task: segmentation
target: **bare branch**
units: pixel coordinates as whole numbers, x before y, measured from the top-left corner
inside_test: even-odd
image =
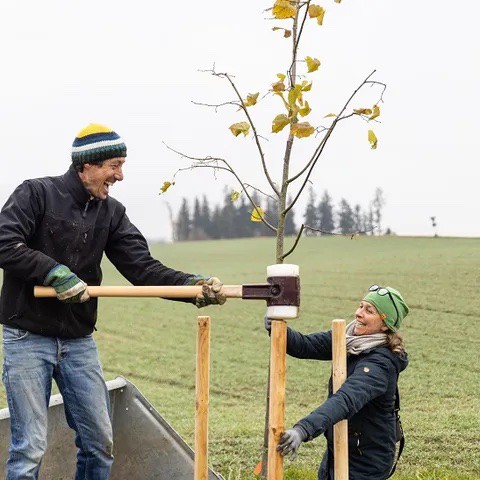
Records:
[[[244,183],[245,187],[251,188],[251,189],[256,191],[265,196],[275,201],[277,200],[276,198],[264,192],[258,188],[251,185],[247,183]]]
[[[373,87],[375,85],[380,85],[383,87],[382,91],[380,95],[379,102],[378,100],[377,104],[381,102],[384,103],[383,98],[383,96],[386,90],[387,86],[385,83],[374,81],[369,80],[364,83],[369,84]]]
[[[277,196],[280,196],[280,193],[276,187],[268,171],[263,150],[260,143],[260,137],[257,132],[255,125],[250,115],[243,99],[235,84],[232,79],[232,76],[227,73],[219,73],[213,72],[214,75],[222,78],[226,78],[231,85],[237,96],[239,100],[239,107],[243,110],[252,129],[253,135],[261,160],[264,173],[271,187]]]
[[[327,142],[340,119],[351,101],[359,91],[366,83],[375,72],[377,70],[373,70],[354,91],[350,96],[326,133],[325,136],[317,147],[311,159],[300,173],[288,180],[288,183],[291,183],[308,169],[308,172],[304,181],[296,196],[289,206],[284,211],[285,215],[294,206],[306,186],[314,168],[324,149]]]
[[[309,230],[317,232],[328,235],[332,235],[350,237],[352,239],[358,235],[365,234],[374,230],[378,227],[374,226],[370,229],[363,231],[359,231],[345,234],[336,232],[327,231],[304,224],[303,223],[298,232],[294,243],[291,249],[282,256],[282,261],[288,256],[293,253],[297,246],[301,238],[303,231],[308,229]]]
[[[241,108],[241,107],[237,102],[233,101],[225,102],[218,104],[209,104],[200,102],[192,101],[190,102],[197,106],[202,106],[215,108],[215,112],[217,112],[218,108],[225,106],[232,105],[238,107],[236,108]]]
[[[306,19],[307,18],[308,10],[311,0],[307,0],[306,2],[302,3],[303,4],[299,6],[299,9],[305,6],[306,7],[305,12],[298,35],[297,36],[295,40],[294,38],[294,50],[296,51],[298,50],[298,46],[303,30]],[[295,62],[296,56],[296,55],[295,55],[294,60]],[[291,66],[289,70],[293,67]]]
[[[227,161],[223,158],[207,156],[208,157],[194,157],[187,155],[172,148],[163,142],[166,147],[183,158],[189,159],[195,163],[188,167],[178,169],[173,176],[174,179],[178,173],[183,171],[192,170],[198,168],[207,168],[215,170],[213,171],[221,170],[229,172],[236,178],[242,189],[245,193],[253,208],[256,210],[259,217],[264,224],[272,231],[277,232],[277,229],[262,216],[258,210],[257,206],[246,189],[246,185]]]

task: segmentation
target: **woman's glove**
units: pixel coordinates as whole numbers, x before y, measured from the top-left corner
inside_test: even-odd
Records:
[[[66,266],[58,263],[47,275],[44,281],[44,285],[51,285],[55,290],[59,300],[66,303],[82,303],[90,299],[87,289],[87,284],[78,277]]]
[[[272,324],[272,319],[270,318],[266,315],[264,318],[264,325],[265,329],[268,333],[270,336],[271,332]]]
[[[226,301],[226,296],[221,291],[223,284],[217,277],[206,276],[199,274],[191,277],[186,281],[185,285],[193,286],[196,285],[202,285],[202,297],[197,297],[195,305],[199,308],[206,307],[204,306],[215,304],[223,305]]]
[[[305,432],[298,427],[294,427],[285,431],[281,437],[279,443],[277,447],[277,451],[281,452],[283,457],[292,451],[290,459],[292,462],[296,458],[299,448],[301,444],[306,438]]]

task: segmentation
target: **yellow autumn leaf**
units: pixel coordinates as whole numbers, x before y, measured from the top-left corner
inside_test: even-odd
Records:
[[[316,17],[317,19],[318,26],[319,25],[323,25],[324,16],[325,14],[325,9],[320,15]]]
[[[285,81],[286,75],[281,73],[277,73],[277,76],[283,83],[284,79]]]
[[[380,107],[379,109],[378,105],[374,105],[373,108],[373,112],[370,117],[369,119],[372,120],[376,118],[380,115]]]
[[[307,101],[305,101],[305,104],[303,108],[299,109],[299,114],[303,117],[307,116],[311,111],[311,109]]]
[[[236,137],[241,133],[243,133],[245,137],[249,132],[250,127],[249,123],[245,122],[241,122],[233,124],[229,127],[229,128],[234,136]]]
[[[284,31],[284,35],[282,35],[286,38],[289,38],[291,35],[291,30],[280,27],[273,27],[272,29],[273,31],[282,30]]]
[[[288,103],[291,108],[294,109],[297,101],[298,100],[301,104],[302,100],[302,96],[301,85],[298,84],[288,92]]]
[[[335,3],[341,3],[341,0],[335,0]]]
[[[296,8],[291,1],[287,0],[276,0],[272,10],[273,16],[277,19],[286,19],[295,17],[296,12]]]
[[[251,213],[251,219],[249,219],[253,222],[261,222],[265,215],[263,209],[259,206],[255,206],[257,207],[253,209]]]
[[[175,185],[175,182],[173,182],[165,181],[160,189],[161,190],[159,194],[165,193],[171,186]]]
[[[333,113],[330,113],[326,115],[325,114],[324,118],[334,117],[338,116],[337,115]]]
[[[354,113],[358,114],[359,115],[370,115],[372,114],[372,110],[367,108],[360,108],[358,109],[354,109]]]
[[[321,12],[323,9],[321,6],[313,4],[311,4],[308,9],[308,14],[310,18],[316,18],[319,14],[320,16]]]
[[[259,94],[259,92],[258,92],[254,94],[248,94],[245,102],[245,106],[251,106],[256,105]]]
[[[301,85],[301,89],[303,92],[308,91],[310,91],[312,86],[312,82],[309,83],[308,81],[304,80]]]
[[[276,82],[273,84],[272,85],[272,90],[277,93],[285,91],[285,85],[281,79],[280,81]]]
[[[272,123],[272,133],[277,133],[281,131],[284,127],[290,123],[290,121],[286,114],[278,114],[274,119]]]
[[[374,130],[369,130],[368,133],[368,141],[369,141],[371,145],[371,149],[375,149],[377,148],[378,140],[376,136],[373,131]]]
[[[308,11],[309,17],[312,18],[316,18],[319,25],[322,25],[325,13],[325,9],[322,7],[318,5],[310,5]]]
[[[304,138],[308,137],[313,134],[315,130],[314,127],[309,124],[309,122],[300,122],[302,123],[298,123],[292,124],[291,129],[291,133],[298,138]]]
[[[238,200],[239,196],[240,196],[240,192],[236,191],[237,190],[232,190],[231,194],[231,198],[232,202],[236,202],[234,201]]]
[[[320,66],[320,62],[318,59],[308,56],[305,58],[306,64],[307,62],[308,72],[310,73],[315,71],[318,70],[319,66]]]

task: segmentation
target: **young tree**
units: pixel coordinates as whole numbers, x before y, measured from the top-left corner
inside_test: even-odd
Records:
[[[432,225],[432,226],[434,230],[434,237],[438,237],[438,235],[436,227],[437,227],[436,218],[435,216],[430,217],[430,218]]]
[[[250,220],[250,210],[249,205],[246,201],[244,196],[240,196],[242,197],[236,202],[237,206],[235,210],[235,237],[242,238],[254,236],[252,234],[252,223]]]
[[[362,210],[360,205],[356,204],[353,210],[354,227],[355,231],[359,232],[360,233],[364,233],[365,231],[364,218]]]
[[[310,187],[309,192],[309,198],[306,207],[304,217],[304,225],[310,227],[305,231],[305,235],[318,235],[317,229],[320,227],[319,221],[319,217],[317,207],[315,203],[316,201],[316,196],[314,191],[312,187]]]
[[[326,189],[324,194],[318,206],[319,226],[322,234],[330,233],[335,230],[335,226],[333,209],[332,200]]]
[[[190,213],[187,199],[183,197],[182,205],[177,218],[176,227],[176,234],[179,241],[185,241],[190,239],[191,225]]]
[[[190,237],[191,240],[203,240],[207,238],[207,236],[204,228],[204,224],[200,202],[196,196],[194,203],[194,210],[192,220],[191,230]]]
[[[201,214],[203,222],[203,227],[206,234],[207,238],[213,238],[212,229],[212,221],[211,216],[210,207],[208,203],[207,197],[204,193],[203,197]]]
[[[301,56],[300,44],[304,30],[309,26],[319,27],[324,23],[325,8],[308,0],[273,0],[268,12],[274,22],[273,30],[283,32],[283,41],[291,42],[290,55],[265,93],[261,95],[259,90],[247,94],[241,93],[231,74],[213,69],[208,71],[216,78],[226,81],[231,88],[235,98],[216,104],[202,104],[217,109],[224,106],[230,106],[242,113],[244,117],[228,128],[235,137],[251,135],[258,158],[260,169],[269,191],[261,193],[265,196],[271,196],[277,204],[277,218],[268,220],[251,195],[253,191],[261,191],[242,178],[234,163],[225,158],[214,156],[195,156],[172,150],[193,163],[189,166],[176,172],[198,168],[209,168],[217,172],[223,171],[233,175],[255,211],[254,217],[259,218],[276,236],[275,258],[277,263],[281,263],[295,251],[305,229],[309,229],[309,225],[303,224],[298,228],[296,238],[288,249],[285,245],[285,230],[287,218],[311,181],[315,169],[337,127],[346,120],[356,118],[365,122],[374,122],[380,114],[380,105],[386,85],[373,79],[374,71],[364,78],[338,109],[336,113],[318,112],[314,120],[308,98],[313,94],[313,77],[320,66],[320,60],[314,56],[313,45]],[[267,160],[264,147],[267,135],[255,122],[251,110],[264,101],[268,95],[278,98],[279,110],[272,116],[271,131],[274,136],[283,131],[288,135],[277,161],[281,167],[280,178],[273,179],[272,159]],[[310,153],[299,168],[292,172],[293,144],[297,141],[310,141]],[[369,92],[374,96],[368,106],[351,106],[359,91],[367,87],[380,87],[375,89],[369,88]],[[366,133],[372,149],[377,148],[377,138],[371,127]],[[280,322],[274,322],[273,331],[280,331]],[[164,182],[163,191],[172,186],[173,182]],[[253,168],[249,170],[252,178],[259,179]],[[290,188],[293,199],[288,202]]]
[[[382,210],[385,204],[385,200],[383,194],[382,188],[377,188],[375,191],[375,195],[372,204],[373,218],[373,222],[376,226],[377,236],[382,234],[381,224],[382,214]]]
[[[342,199],[340,203],[338,214],[338,225],[339,229],[342,234],[351,234],[354,230],[354,215],[352,210],[350,206],[346,200]]]

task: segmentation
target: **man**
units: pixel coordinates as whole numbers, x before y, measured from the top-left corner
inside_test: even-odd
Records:
[[[7,480],[37,479],[41,461],[47,446],[47,411],[53,378],[64,398],[66,418],[70,427],[75,430],[75,442],[78,448],[76,479],[102,480],[108,478],[113,460],[112,428],[109,417],[109,398],[92,334],[97,320],[97,299],[89,299],[87,285],[100,285],[102,278],[100,265],[103,252],[128,281],[136,285],[203,285],[203,297],[192,300],[198,307],[226,302],[220,291],[222,284],[217,278],[188,274],[167,267],[151,256],[145,239],[128,218],[123,205],[109,196],[112,185],[124,179],[122,169],[126,156],[126,145],[117,133],[102,125],[90,124],[77,135],[72,146],[72,164],[65,175],[27,180],[16,189],[0,212],[0,267],[4,269],[4,280],[0,300],[0,321],[3,325],[3,346],[4,360],[3,377],[11,419],[11,440],[7,469]],[[39,284],[54,286],[58,299],[35,299],[32,288]]]

